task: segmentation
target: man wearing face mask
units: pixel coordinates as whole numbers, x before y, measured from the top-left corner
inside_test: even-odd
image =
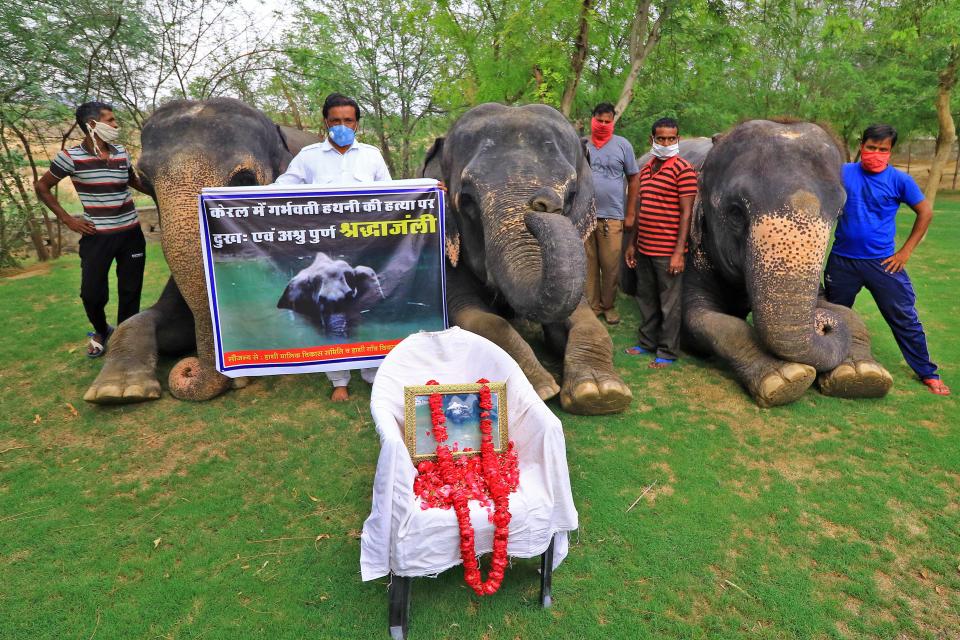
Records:
[[[595,192],[598,224],[585,241],[587,272],[585,291],[588,302],[596,315],[603,315],[606,322],[612,325],[621,322],[615,304],[622,251],[622,235],[625,227],[632,232],[639,181],[639,171],[632,146],[625,138],[614,134],[615,109],[611,103],[600,103],[594,108],[591,123],[591,136],[586,141],[589,152]],[[626,191],[626,204],[623,199]]]
[[[356,141],[355,134],[361,116],[359,106],[356,101],[338,93],[333,93],[326,98],[322,111],[328,135],[323,142],[304,147],[292,160],[286,172],[277,178],[275,184],[336,184],[392,180],[381,153],[376,147]],[[348,386],[351,376],[349,369],[326,373],[334,387],[331,399],[335,402],[343,402],[349,399]],[[372,384],[377,368],[361,368],[361,377]]]
[[[120,132],[111,105],[94,101],[82,104],[75,110],[76,121],[85,136],[81,144],[59,152],[51,162],[49,170],[35,184],[35,190],[40,200],[71,230],[82,235],[79,244],[81,267],[81,298],[88,318],[95,330],[89,334],[87,356],[93,358],[103,355],[113,327],[108,326],[105,313],[109,292],[109,273],[112,262],[116,261],[118,303],[117,324],[139,312],[140,301],[145,263],[145,240],[129,187],[144,191],[127,153],[121,145],[115,144]],[[83,216],[73,217],[64,210],[51,190],[59,181],[69,176],[84,208]]]
[[[679,156],[679,125],[673,118],[660,118],[651,127],[652,159],[639,171],[639,211],[633,239],[624,256],[627,265],[635,269],[637,284],[636,298],[643,319],[637,345],[625,350],[630,355],[654,355],[650,368],[660,369],[671,365],[679,356],[679,339],[681,324],[681,304],[682,274],[685,268],[685,256],[693,204],[697,190],[697,174],[692,165]]]
[[[861,288],[867,288],[892,331],[905,360],[931,392],[937,395],[950,395],[950,390],[937,373],[937,365],[930,360],[924,330],[917,316],[915,291],[904,267],[928,229],[933,216],[932,208],[911,176],[888,165],[898,134],[891,125],[875,124],[867,128],[862,135],[859,162],[844,164],[842,175],[847,198],[836,228],[835,241],[825,269],[825,288],[828,301],[851,308]],[[907,204],[917,216],[907,240],[898,251],[895,244],[896,216],[901,204]]]

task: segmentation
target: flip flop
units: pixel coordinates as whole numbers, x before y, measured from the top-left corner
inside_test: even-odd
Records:
[[[108,329],[106,335],[101,342],[93,338],[99,335],[95,332],[88,332],[87,335],[89,339],[88,346],[93,348],[93,351],[87,351],[86,356],[92,359],[102,357],[106,350],[107,342],[114,331],[114,327],[108,325]]]
[[[671,365],[675,362],[675,359],[670,359],[658,357],[651,362],[649,366],[650,368],[659,369],[665,368]]]
[[[625,348],[624,351],[627,355],[635,356],[642,355],[651,355],[653,352],[646,349],[639,345],[636,346]]]
[[[938,378],[922,379],[922,383],[927,386],[931,393],[942,396],[949,396],[951,393],[950,388]]]

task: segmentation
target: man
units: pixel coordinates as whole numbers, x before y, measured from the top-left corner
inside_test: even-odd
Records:
[[[85,136],[81,144],[59,152],[51,163],[50,168],[35,184],[35,190],[40,200],[71,230],[82,235],[79,244],[81,267],[81,296],[88,319],[95,330],[89,334],[87,356],[93,358],[102,356],[113,328],[107,324],[105,309],[109,295],[109,269],[116,260],[118,299],[117,324],[139,312],[145,262],[145,240],[129,187],[144,191],[127,153],[121,145],[115,144],[119,131],[112,106],[101,102],[91,101],[80,105],[75,112],[76,121]],[[64,210],[51,190],[59,181],[69,176],[84,208],[83,216],[73,217]]]
[[[591,135],[587,143],[593,175],[598,223],[585,242],[587,265],[586,294],[588,302],[596,315],[602,315],[608,324],[615,325],[621,321],[615,303],[620,266],[625,215],[631,226],[634,218],[639,178],[639,171],[632,146],[625,138],[614,134],[615,109],[611,103],[600,103],[594,108],[591,123]],[[626,190],[626,206],[623,200]]]
[[[937,365],[930,361],[924,330],[915,309],[916,295],[904,266],[928,229],[933,216],[933,210],[914,180],[907,174],[888,165],[898,134],[892,126],[876,123],[863,132],[860,149],[860,162],[844,164],[842,175],[847,198],[836,228],[835,241],[825,269],[826,296],[829,302],[852,307],[860,288],[866,287],[892,331],[905,360],[931,392],[938,395],[950,395],[950,390],[937,373]],[[917,216],[908,238],[898,251],[895,244],[896,215],[901,203],[907,204]]]
[[[392,180],[389,171],[380,152],[376,147],[356,141],[355,134],[361,115],[357,101],[335,92],[326,98],[322,112],[328,135],[324,142],[304,147],[291,162],[286,172],[277,178],[276,184],[315,184],[384,181]],[[348,386],[351,376],[350,370],[326,372],[334,388],[330,399],[335,402],[343,402],[349,399]],[[362,378],[371,384],[376,374],[376,367],[360,369]]]
[[[674,363],[679,355],[679,337],[681,325],[681,292],[687,242],[693,204],[697,190],[697,174],[692,165],[679,156],[679,125],[673,118],[661,118],[654,123],[651,130],[652,158],[641,170],[639,176],[639,211],[633,239],[626,252],[625,262],[636,271],[637,287],[636,298],[643,318],[637,346],[625,349],[629,355],[654,355],[650,368],[661,369]]]

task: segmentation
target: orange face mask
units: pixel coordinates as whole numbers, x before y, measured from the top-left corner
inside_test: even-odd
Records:
[[[611,139],[613,134],[614,126],[614,122],[601,122],[594,117],[591,120],[591,126],[592,140],[595,146],[599,149]]]
[[[886,169],[889,163],[891,151],[871,151],[861,150],[861,166],[867,171],[873,173],[879,173]]]

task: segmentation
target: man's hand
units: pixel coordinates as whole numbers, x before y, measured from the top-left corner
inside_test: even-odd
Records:
[[[902,249],[881,262],[886,272],[891,273],[896,273],[902,271],[910,257],[911,253]]]
[[[671,256],[668,268],[668,273],[672,275],[679,275],[684,271],[685,265],[685,257],[683,253],[677,254],[675,253]]]
[[[637,264],[635,253],[635,246],[631,243],[626,249],[624,256],[626,265],[631,268],[635,268]]]
[[[95,225],[81,216],[67,216],[61,220],[68,228],[77,233],[84,235],[92,235],[96,233]]]

